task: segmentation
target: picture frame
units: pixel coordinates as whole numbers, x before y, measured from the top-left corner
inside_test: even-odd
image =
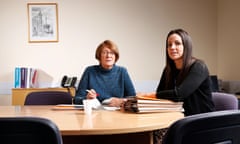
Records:
[[[29,43],[44,42],[58,42],[58,7],[57,3],[29,3],[27,4],[28,14],[28,37]]]

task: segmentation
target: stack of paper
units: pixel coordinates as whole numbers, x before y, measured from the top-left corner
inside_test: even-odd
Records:
[[[140,113],[155,112],[161,112],[178,111],[182,111],[182,102],[173,102],[168,100],[158,99],[145,99],[137,97],[130,97],[132,98],[128,98],[124,103],[122,107],[122,110],[128,112]]]

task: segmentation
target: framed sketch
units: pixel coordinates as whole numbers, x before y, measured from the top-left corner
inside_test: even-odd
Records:
[[[58,7],[57,3],[29,3],[27,4],[28,10],[28,35],[29,41],[30,43],[39,42],[58,42]]]

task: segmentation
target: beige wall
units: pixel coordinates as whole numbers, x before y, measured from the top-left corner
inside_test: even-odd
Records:
[[[169,0],[60,0],[56,1],[48,0],[42,0],[41,2],[57,2],[59,13],[59,43],[28,43],[28,30],[27,7],[27,2],[40,2],[35,0],[1,0],[0,11],[1,9],[0,18],[1,23],[0,30],[0,67],[1,71],[0,76],[0,88],[10,90],[13,83],[14,68],[17,66],[25,66],[38,68],[44,71],[53,78],[53,83],[59,83],[63,75],[66,74],[70,76],[77,75],[79,79],[85,67],[97,63],[94,56],[96,46],[105,39],[110,39],[116,42],[120,50],[120,59],[118,64],[127,67],[130,74],[134,81],[154,80],[158,81],[165,63],[165,38],[169,30],[176,28],[183,28],[187,30],[192,37],[194,44],[194,55],[199,58],[203,59],[208,65],[211,74],[219,74],[220,78],[233,79],[239,80],[237,62],[238,48],[237,39],[237,29],[239,25],[239,12],[238,8],[239,4],[238,0]],[[8,88],[4,87],[7,82]],[[231,69],[234,65],[234,70]]]
[[[0,18],[1,21],[0,34],[1,44],[0,42],[1,58],[0,64],[1,70],[0,77],[0,81],[13,81],[13,71],[15,66],[26,66],[39,68],[45,71],[54,78],[55,81],[59,81],[64,74],[75,75],[80,76],[83,70],[87,65],[96,64],[97,62],[94,58],[94,54],[96,46],[105,39],[111,39],[117,43],[120,49],[120,60],[118,64],[126,66],[134,79],[139,80],[152,80],[159,79],[165,60],[164,54],[165,38],[168,31],[174,28],[184,28],[192,35],[195,46],[194,53],[197,57],[204,59],[209,65],[211,72],[216,73],[217,64],[215,51],[217,50],[216,43],[216,38],[217,30],[216,26],[217,14],[217,6],[215,0],[153,0],[90,0],[61,0],[57,1],[59,8],[59,43],[28,43],[27,2],[34,2],[34,0],[29,1],[9,0],[1,0],[0,10],[1,8]],[[49,0],[45,2],[55,2]]]
[[[240,14],[239,16],[240,11],[239,6],[240,8],[240,1],[238,0],[219,0],[218,8],[218,61],[217,66],[218,64],[218,69],[217,71],[219,75],[222,79],[229,80],[239,81],[240,79],[240,69],[239,56],[240,52],[239,35],[240,29],[239,31],[240,21]]]

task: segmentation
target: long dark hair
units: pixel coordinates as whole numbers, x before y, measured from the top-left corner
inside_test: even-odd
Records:
[[[176,67],[174,61],[169,57],[167,49],[168,49],[168,39],[172,34],[176,34],[180,36],[181,37],[184,49],[183,52],[183,66],[179,73],[177,79],[176,77],[176,85],[179,85],[184,79],[188,73],[191,65],[195,59],[195,58],[192,57],[192,42],[191,38],[188,34],[187,32],[182,29],[174,29],[176,30],[171,30],[168,34],[166,40],[166,67],[165,71],[166,75],[166,89],[170,88],[171,86],[171,82],[175,81],[174,79],[173,81],[173,70],[177,68]]]

